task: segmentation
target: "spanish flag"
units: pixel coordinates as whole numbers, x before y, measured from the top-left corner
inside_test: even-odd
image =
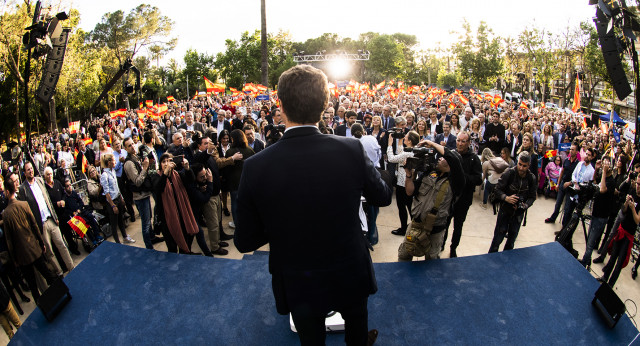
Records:
[[[195,93],[195,94],[192,99],[195,99],[193,100],[197,99],[199,93],[197,89]]]
[[[232,101],[232,105],[235,106],[240,106],[242,101],[242,98],[238,98],[233,100]]]
[[[459,99],[462,104],[467,105],[469,103],[468,99],[464,96],[463,95],[459,95]]]
[[[378,84],[376,84],[375,89],[376,90],[378,90],[384,88],[385,86],[386,81],[384,81]]]
[[[153,100],[146,100],[146,106],[148,107],[152,107],[153,105]]]
[[[69,226],[82,238],[84,238],[89,228],[89,227],[84,219],[80,216],[76,215],[68,221]]]
[[[139,104],[139,109],[143,109],[144,108],[144,104],[145,103],[141,102]]]
[[[522,100],[520,107],[520,108],[525,109],[529,109],[529,108],[525,102],[523,101]]]
[[[574,113],[578,111],[580,108],[581,107],[580,102],[580,81],[578,76],[576,76],[575,88],[574,97],[574,103],[572,109],[572,110]]]
[[[172,96],[167,96],[167,102],[175,102],[175,98]]]
[[[165,104],[159,104],[157,108],[157,111],[160,116],[161,116],[167,113],[168,111],[168,106]]]
[[[551,158],[556,156],[558,151],[556,150],[549,150],[545,153],[544,157],[547,158]]]
[[[143,119],[146,114],[146,111],[144,110],[137,110],[136,112],[137,114],[139,119]]]
[[[80,123],[79,121],[74,121],[76,122],[71,122],[69,125],[69,133],[71,134],[75,134],[79,131],[79,127]]]

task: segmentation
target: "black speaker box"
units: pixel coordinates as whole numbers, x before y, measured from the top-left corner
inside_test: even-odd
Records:
[[[595,294],[592,304],[598,311],[609,328],[614,328],[617,323],[624,314],[626,310],[624,304],[609,285],[605,282],[603,282]]]
[[[53,320],[72,298],[67,287],[62,278],[59,278],[43,293],[37,303],[37,305],[49,323]]]

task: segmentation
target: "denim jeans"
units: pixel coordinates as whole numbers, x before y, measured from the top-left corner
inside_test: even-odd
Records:
[[[374,245],[378,243],[378,232],[376,222],[379,212],[379,207],[370,205],[366,205],[368,218],[367,222],[368,230],[368,239],[371,245]]]
[[[523,218],[523,214],[517,212],[513,215],[506,215],[503,208],[512,208],[511,205],[504,203],[499,211],[494,232],[494,236],[488,253],[497,252],[506,235],[507,239],[504,247],[504,251],[513,249],[514,247],[515,241],[518,235],[520,226]]]
[[[549,218],[555,222],[560,210],[560,208],[565,197],[565,191],[563,187],[563,183],[559,183],[555,206],[552,214]]]
[[[590,264],[593,250],[595,249],[601,237],[608,220],[608,217],[601,218],[597,217],[592,217],[590,225],[588,234],[588,238],[585,252],[582,261],[585,263]]]
[[[496,184],[492,184],[487,180],[485,180],[484,194],[483,197],[483,204],[487,204],[488,200],[488,197]]]
[[[153,245],[151,241],[152,238],[150,233],[151,221],[151,211],[150,196],[142,199],[134,201],[139,213],[141,221],[142,229],[142,233],[144,244],[147,249],[153,249]]]

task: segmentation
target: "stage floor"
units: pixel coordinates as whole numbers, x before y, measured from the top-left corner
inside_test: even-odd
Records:
[[[33,311],[11,342],[17,345],[156,344],[294,345],[299,343],[297,337],[289,328],[288,317],[276,314],[271,288],[271,278],[267,268],[267,256],[257,254],[238,260],[179,255],[105,242],[64,279],[74,297],[53,323],[47,323],[40,311]],[[613,330],[606,328],[590,302],[599,284],[557,242],[500,253],[427,262],[395,263],[375,263],[379,292],[369,298],[369,326],[380,330],[378,345],[473,344],[618,344],[628,345],[638,332],[626,315]],[[342,344],[343,334],[328,336],[327,344]]]

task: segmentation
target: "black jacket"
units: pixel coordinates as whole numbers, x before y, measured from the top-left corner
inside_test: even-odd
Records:
[[[464,172],[465,180],[465,185],[459,200],[460,203],[471,203],[473,198],[473,194],[476,186],[482,185],[482,166],[478,157],[478,156],[469,150],[465,153],[460,153],[462,160],[462,167]]]
[[[302,304],[309,305],[311,309],[324,309],[338,302],[346,302],[365,297],[376,292],[377,288],[367,241],[362,232],[358,214],[362,195],[373,206],[388,206],[391,202],[392,190],[381,178],[378,172],[367,158],[361,143],[356,139],[323,135],[316,127],[303,127],[288,130],[279,141],[245,161],[237,199],[237,218],[234,241],[240,252],[253,251],[266,244],[270,245],[269,270],[272,274],[272,282],[277,311],[284,315],[294,307]]]

